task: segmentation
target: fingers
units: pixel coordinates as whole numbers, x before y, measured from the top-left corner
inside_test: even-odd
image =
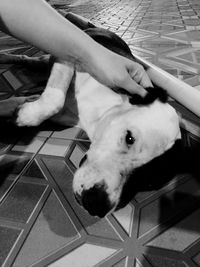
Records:
[[[129,92],[129,93],[134,94],[138,94],[142,96],[142,97],[146,95],[147,93],[147,91],[135,81],[132,79],[130,75],[128,75],[126,80],[124,82],[121,87]]]
[[[138,94],[142,96],[143,98],[147,93],[148,92],[144,89],[146,88],[153,87],[152,83],[146,72],[143,67],[143,66],[136,62],[134,62],[128,59],[123,58],[124,62],[122,62],[122,66],[124,67],[123,72],[121,69],[121,75],[118,75],[117,80],[117,82],[115,79],[115,83],[117,87],[120,87],[128,91],[129,93],[134,94]]]
[[[153,87],[152,83],[148,75],[144,69],[142,65],[138,64],[139,63],[132,62],[132,66],[130,66],[129,71],[128,69],[130,75],[134,80],[135,82],[139,84],[143,87],[145,88],[152,87]]]
[[[145,71],[146,70],[144,70],[141,75],[141,78],[139,82],[138,83],[145,88],[153,87],[153,85],[148,75]]]
[[[145,88],[153,87],[150,79],[144,69],[142,65],[129,59],[122,56],[116,54],[104,48],[103,48],[102,52],[95,53],[95,60],[92,61],[92,64],[83,64],[86,72],[90,73],[95,79],[102,83],[111,88],[122,88],[127,91],[131,94],[138,94],[142,96],[146,96],[147,92]]]

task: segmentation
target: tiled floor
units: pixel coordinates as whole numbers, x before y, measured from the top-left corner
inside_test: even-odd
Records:
[[[46,125],[38,128],[20,129],[2,123],[0,137],[0,265],[19,267],[29,266],[76,267],[110,266],[121,267],[127,266],[132,267],[191,267],[200,266],[200,189],[199,176],[193,176],[188,173],[180,175],[158,190],[150,186],[148,190],[138,192],[130,204],[123,209],[101,220],[90,216],[75,203],[71,188],[73,174],[89,145],[84,133],[79,128],[72,128],[55,130],[53,125]],[[157,65],[193,86],[200,86],[200,0],[194,0],[78,0],[52,0],[51,2],[56,8],[81,14],[95,23],[115,32],[127,41],[134,53]],[[13,95],[19,96],[29,88],[39,91],[41,87],[38,76],[30,76],[28,70],[10,65],[0,65],[0,99],[5,99]],[[194,148],[200,145],[200,126],[199,119],[193,116],[186,110],[178,106],[188,122],[188,126],[192,133],[183,130],[183,136],[186,144]],[[35,55],[38,50],[0,33],[0,50],[9,52]]]

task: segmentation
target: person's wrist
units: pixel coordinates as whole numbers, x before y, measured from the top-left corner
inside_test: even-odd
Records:
[[[109,56],[110,50],[109,52],[106,48],[99,44],[94,41],[92,42],[94,42],[89,48],[88,46],[86,50],[83,54],[83,58],[82,60],[85,71],[89,73],[95,78],[101,82],[105,82],[101,80],[99,80],[100,76],[101,78],[105,75],[102,72],[104,68],[105,58],[108,58]]]
[[[100,45],[94,41],[92,40],[88,46],[84,45],[80,51],[79,49],[79,55],[77,58],[77,63],[81,64],[81,65],[85,71],[89,72],[89,73],[96,70],[94,69],[97,61],[98,55],[100,49]]]

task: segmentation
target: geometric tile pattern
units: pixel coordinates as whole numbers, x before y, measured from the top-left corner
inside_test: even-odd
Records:
[[[48,265],[57,267],[62,266],[69,266],[82,267],[83,261],[85,265],[86,266],[95,266],[96,264],[100,264],[101,261],[110,256],[115,252],[116,252],[114,249],[106,248],[99,246],[88,244],[84,244],[73,251],[69,254],[60,259],[55,263]],[[74,261],[77,257],[80,260],[78,261]],[[90,252],[90,255],[88,255],[88,252]],[[92,256],[95,254],[95,257]]]
[[[79,238],[78,232],[73,225],[58,199],[53,191],[50,195],[43,208],[28,236],[13,266],[28,266],[41,259],[45,256],[50,254],[59,249],[71,243]],[[54,240],[54,242],[51,241]]]
[[[199,173],[193,174],[189,171],[175,176],[158,188],[149,185],[142,190],[138,191],[128,205],[123,209],[102,219],[92,217],[76,203],[71,188],[73,175],[83,155],[88,148],[90,144],[86,135],[80,128],[72,127],[57,129],[52,123],[29,129],[19,129],[2,121],[0,136],[0,265],[20,267],[31,266],[42,266],[61,267],[72,266],[91,267],[96,266],[133,267],[191,267],[200,266],[200,194]],[[84,16],[96,24],[115,32],[127,42],[134,53],[150,61],[191,85],[198,88],[200,84],[199,72],[200,68],[200,0],[113,0],[109,1],[73,0],[49,0],[51,4],[61,12],[71,11]],[[30,89],[33,94],[40,93],[44,86],[45,74],[31,73],[26,68],[3,64],[0,67],[0,101],[13,96],[27,95]],[[200,123],[198,118],[173,100],[172,103],[182,115],[185,120],[185,124],[182,130],[184,144],[193,150],[200,149]],[[0,50],[9,53],[33,55],[42,54],[36,49],[0,32]],[[161,174],[158,182],[164,178]]]

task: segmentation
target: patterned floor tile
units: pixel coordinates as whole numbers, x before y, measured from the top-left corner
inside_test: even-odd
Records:
[[[193,259],[197,264],[199,267],[200,265],[200,253],[198,253]]]
[[[37,136],[42,137],[46,137],[47,138],[51,136],[53,132],[54,131],[39,131],[37,134]]]
[[[9,71],[5,71],[3,74],[4,79],[5,78],[7,82],[9,82],[13,89],[15,90],[19,89],[22,85],[22,83],[8,70]]]
[[[184,263],[182,259],[173,260],[169,258],[165,257],[163,257],[155,255],[151,255],[146,258],[151,262],[152,266],[159,267],[161,266],[164,267],[174,266],[179,267],[185,267],[189,266],[185,263]]]
[[[157,247],[172,250],[178,251],[182,251],[184,250],[199,239],[199,234],[200,228],[198,222],[200,218],[200,209],[192,214],[187,218],[181,221],[180,223],[176,224],[165,232],[163,233],[147,244],[149,246]],[[185,230],[190,229],[190,232]]]
[[[45,187],[42,185],[31,184],[23,183],[17,183],[13,188],[11,192],[9,193],[0,206],[0,214],[1,218],[8,220],[24,223],[28,220],[31,215],[32,212],[39,201],[44,191]]]
[[[7,192],[8,194],[8,191],[10,188],[13,182],[12,180],[7,180],[3,182],[0,187],[0,200],[1,202],[4,197]]]
[[[54,193],[51,193],[41,212],[36,221],[30,233],[19,254],[13,266],[29,266],[53,252],[72,242],[79,237],[79,235],[66,212],[63,208],[57,197]]]
[[[48,266],[54,267],[71,266],[78,267],[82,267],[83,265],[83,261],[85,266],[94,266],[98,264],[108,257],[112,255],[116,251],[112,249],[102,247],[90,244],[84,244],[69,254],[60,259],[56,262]],[[79,261],[76,261],[78,257]],[[90,252],[89,254],[87,253]]]
[[[26,138],[24,138],[15,145],[12,149],[12,151],[26,152],[29,153],[37,153],[38,151],[44,143],[46,139],[47,138],[40,137],[36,137],[32,140],[27,142]]]
[[[112,266],[117,267],[126,267],[127,259],[126,258],[122,260],[121,261],[114,265]],[[136,267],[140,267],[139,264],[138,266],[134,266]]]
[[[78,168],[81,160],[85,154],[85,152],[79,147],[81,146],[76,145],[69,158],[69,159],[75,167],[76,168]]]
[[[40,151],[39,153],[41,154],[48,155],[61,156],[65,156],[70,146],[71,142],[70,140],[60,139],[54,138],[50,138],[44,145]]]
[[[28,155],[14,154],[6,154],[8,155],[4,155],[0,156],[0,160],[1,176],[1,181],[6,179],[10,175],[19,175],[24,168],[29,162],[30,161],[30,157]]]
[[[0,225],[0,241],[1,239],[0,246],[0,262],[1,266],[2,266],[5,260],[13,246],[17,239],[20,233],[20,230],[5,227],[1,227]]]
[[[170,52],[171,51],[183,49],[187,48],[188,47],[184,44],[183,43],[171,40],[161,37],[151,37],[153,38],[149,38],[146,40],[139,41],[137,40],[133,40],[131,43],[133,46],[145,49],[145,50],[155,52],[158,54],[166,54]]]
[[[126,207],[118,211],[117,211],[113,214],[114,216],[119,222],[129,235],[131,233],[131,229],[132,223],[134,212],[134,207],[130,206],[132,205],[127,205]]]
[[[161,24],[149,24],[151,25],[147,24],[149,25],[142,25],[137,28],[139,29],[155,33],[161,33],[159,34],[174,32],[179,32],[184,30],[184,27],[181,26]]]
[[[198,30],[191,30],[189,31],[184,31],[177,33],[173,33],[167,34],[167,37],[173,39],[177,40],[178,41],[185,41],[187,43],[191,43],[193,41],[199,41],[200,39],[200,34]]]
[[[58,138],[65,139],[74,140],[78,139],[78,135],[80,131],[80,128],[76,127],[72,127],[74,128],[69,128],[59,131],[54,132],[52,135],[53,138]]]
[[[111,267],[200,267],[200,253],[199,230],[200,208],[199,201],[200,191],[199,176],[186,173],[180,176],[174,177],[160,188],[150,186],[136,193],[131,202],[124,208],[102,219],[90,216],[86,211],[77,204],[72,191],[73,175],[90,144],[89,140],[85,132],[78,128],[64,128],[56,129],[51,125],[27,129],[19,129],[2,125],[0,136],[0,265],[7,267],[43,266],[62,267],[71,266],[92,267],[96,266]],[[86,17],[96,24],[113,31],[123,38],[129,45],[132,52],[146,59],[194,87],[199,88],[200,84],[200,55],[199,51],[200,43],[200,0],[94,0],[46,0],[62,12],[71,11]],[[47,76],[35,72],[31,73],[25,68],[21,68],[3,63],[0,67],[0,99],[26,94],[31,90],[38,95],[44,89]],[[175,101],[171,102],[181,113],[185,122],[183,133],[184,142],[191,148],[195,149],[200,148],[200,140],[199,119]],[[32,55],[42,55],[40,51],[0,32],[0,51],[9,53]],[[155,183],[162,181],[161,177]]]
[[[40,169],[39,165],[36,160],[33,160],[28,169],[24,172],[23,173],[22,178],[25,177],[26,177],[26,179],[30,178],[39,179],[45,179],[44,174],[42,172],[41,167]]]
[[[198,201],[198,197],[200,190],[199,183],[194,180],[190,180],[182,185],[171,191],[159,198],[154,200],[146,206],[141,209],[140,218],[139,236],[143,235],[152,229],[159,226],[159,224],[164,224],[168,220],[172,219],[179,216],[177,215],[185,210],[185,214],[189,210],[196,206],[196,201]],[[176,203],[174,203],[174,198],[176,198]],[[162,206],[164,211],[162,215]]]

